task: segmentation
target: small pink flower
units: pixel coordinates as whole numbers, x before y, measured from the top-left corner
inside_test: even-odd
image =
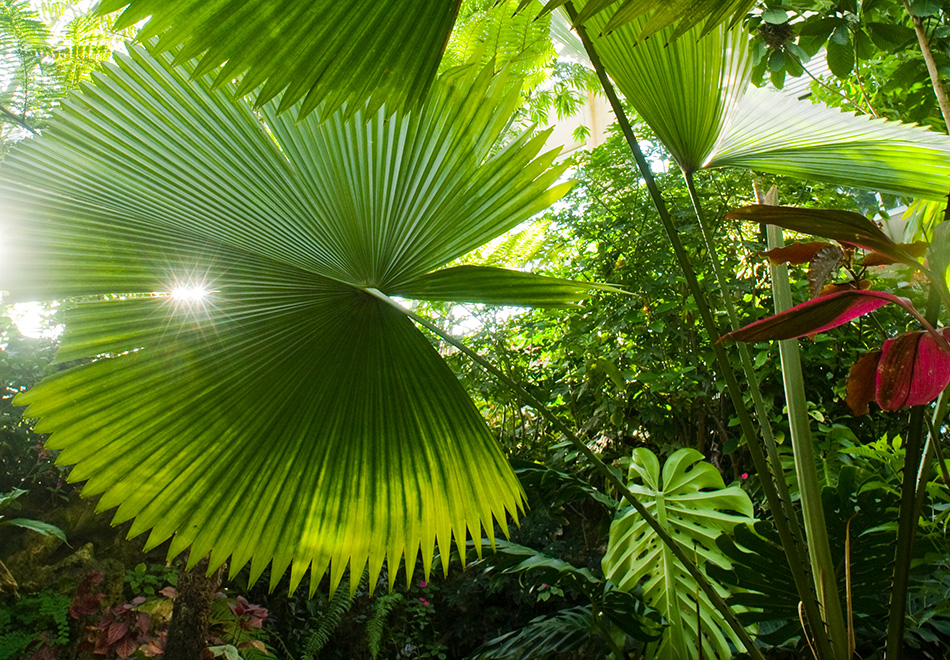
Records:
[[[419,586],[420,588],[424,588],[427,587],[427,582],[425,581],[420,581]]]
[[[742,472],[741,477],[743,480],[748,479],[749,475],[748,473],[743,473]]]
[[[422,597],[420,597],[419,600],[424,606],[430,606],[431,604],[429,601]]]

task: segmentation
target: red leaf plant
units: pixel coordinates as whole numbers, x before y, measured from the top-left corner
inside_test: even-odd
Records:
[[[98,625],[91,629],[97,633],[93,652],[97,655],[115,655],[123,659],[129,658],[135,651],[140,649],[148,655],[154,645],[148,633],[151,623],[151,615],[137,610],[138,606],[145,602],[145,597],[138,597],[129,602],[108,610],[102,617]]]
[[[865,355],[852,367],[849,377],[847,402],[855,416],[868,413],[868,403],[874,399],[883,410],[894,411],[902,408],[930,403],[950,384],[950,355],[930,332],[909,332],[886,341],[881,350]],[[945,340],[950,340],[950,328],[944,328],[940,333]]]
[[[103,574],[99,571],[91,571],[83,580],[77,588],[77,593],[71,602],[68,612],[72,619],[77,620],[96,613],[99,609],[101,601],[104,597],[103,593],[98,592],[96,586],[102,583],[104,579]]]
[[[753,323],[723,336],[720,341],[739,341],[750,342],[791,339],[813,335],[841,325],[889,303],[898,304],[917,318],[924,327],[925,331],[911,332],[886,341],[881,350],[865,355],[852,366],[847,389],[847,402],[854,415],[866,415],[870,401],[876,401],[881,408],[888,411],[930,403],[950,384],[950,327],[937,331],[924,319],[908,300],[885,292],[854,289],[831,293],[795,306],[781,313]]]
[[[268,610],[258,605],[249,603],[245,597],[238,595],[234,603],[228,603],[228,607],[234,616],[238,619],[240,627],[244,630],[249,630],[252,628],[261,628],[268,615]]]

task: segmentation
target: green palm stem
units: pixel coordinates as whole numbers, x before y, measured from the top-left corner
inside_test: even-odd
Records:
[[[922,405],[911,409],[905,452],[899,510],[897,541],[889,611],[885,657],[889,660],[900,660],[903,656],[903,641],[909,577],[920,510],[922,506],[923,494],[918,507],[918,474],[923,452],[924,416],[928,406]],[[941,302],[938,286],[932,285],[924,317],[933,326],[939,317]],[[919,490],[924,491],[926,483],[922,483]]]
[[[791,572],[801,598],[806,618],[812,631],[820,631],[819,636],[825,637],[823,623],[812,578],[808,574],[809,565],[801,559],[801,549],[806,548],[798,518],[793,505],[782,465],[752,359],[747,346],[743,342],[737,345],[744,376],[748,384],[754,408],[768,456],[787,526],[784,536],[779,528],[780,538],[790,565],[798,568]],[[731,294],[731,288],[723,272],[718,256],[714,236],[709,226],[695,183],[694,172],[684,170],[684,176],[700,230],[702,234],[723,302],[733,330],[739,328],[739,319]],[[823,652],[830,653],[831,647],[822,643]]]
[[[779,341],[781,364],[790,428],[792,446],[814,583],[823,606],[824,618],[836,658],[846,658],[849,641],[848,629],[841,606],[821,496],[821,488],[810,430],[798,339]],[[793,306],[787,266],[783,264],[770,264],[775,312],[780,313]],[[767,229],[768,249],[784,247],[782,228],[770,225]]]
[[[744,376],[749,385],[749,391],[773,473],[776,477],[775,482],[783,509],[796,544],[796,548],[805,547],[796,513],[792,504],[790,494],[768,414],[750,353],[746,344],[741,342],[737,345]],[[710,228],[694,180],[694,172],[684,171],[684,176],[700,230],[705,244],[724,306],[730,321],[730,330],[739,329],[739,317],[733,301],[731,287],[725,277],[719,260],[715,237]]]
[[[583,26],[576,23],[577,12],[569,1],[565,8],[584,46],[617,119],[663,224],[696,305],[715,354],[719,368],[740,423],[754,465],[759,476],[769,509],[771,511],[796,583],[804,585],[808,584],[802,561],[775,485],[777,478],[772,472],[765,456],[757,441],[758,435],[742,395],[742,391],[725,349],[718,341],[720,336],[704,293],[699,283],[689,257],[682,243],[651,170],[645,159],[612,84]],[[829,660],[834,657],[812,594],[810,588],[800,593],[820,660]]]
[[[576,448],[604,478],[637,512],[655,532],[687,570],[746,647],[749,654],[757,660],[766,660],[731,609],[721,597],[700,569],[684,552],[666,530],[611,469],[562,421],[518,383],[489,361],[471,349],[467,345],[424,318],[405,308],[377,289],[367,288],[366,292],[398,310],[414,321],[457,349],[510,389],[535,410]]]

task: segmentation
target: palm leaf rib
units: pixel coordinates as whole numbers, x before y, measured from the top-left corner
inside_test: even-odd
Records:
[[[524,506],[521,488],[476,408],[433,347],[405,315],[363,291],[419,293],[434,280],[447,297],[453,284],[464,299],[496,300],[500,282],[508,285],[508,303],[572,305],[592,286],[495,269],[482,285],[465,288],[463,278],[430,272],[526,220],[568,190],[552,152],[537,157],[545,137],[522,138],[493,151],[517,94],[488,72],[468,68],[437,84],[416,112],[363,111],[295,123],[282,116],[277,98],[256,112],[230,89],[213,92],[211,79],[133,46],[64,107],[46,137],[20,145],[0,168],[0,227],[16,247],[0,271],[0,286],[17,299],[89,297],[70,311],[58,361],[82,361],[19,397],[72,469],[73,481],[88,480],[83,495],[100,495],[99,511],[117,507],[115,523],[132,520],[131,535],[149,532],[147,548],[171,539],[171,556],[191,547],[191,564],[210,552],[212,569],[229,559],[232,575],[250,562],[253,580],[270,564],[273,585],[291,565],[292,589],[310,572],[312,591],[329,568],[332,585],[368,566],[372,585],[386,560],[391,581],[403,556],[408,580],[420,555],[427,574],[437,547],[446,567],[453,537],[462,550],[467,537],[490,537]],[[201,286],[208,294],[200,303],[169,296],[177,287]]]

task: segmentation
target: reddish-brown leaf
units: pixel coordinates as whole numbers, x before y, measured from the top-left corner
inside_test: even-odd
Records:
[[[787,246],[757,253],[761,257],[766,257],[774,264],[787,263],[791,265],[798,265],[809,263],[821,249],[834,246],[830,243],[818,241],[804,243],[797,241]]]
[[[889,293],[877,291],[846,290],[817,298],[795,306],[781,313],[753,323],[725,335],[720,340],[751,342],[791,339],[816,334],[843,324],[889,303],[898,304],[916,315],[916,311],[908,300]]]
[[[854,416],[861,416],[869,412],[869,403],[875,399],[876,393],[876,373],[881,354],[880,349],[867,354],[858,359],[851,367],[846,391],[847,393],[846,402]]]
[[[115,648],[116,655],[124,660],[130,657],[135,652],[139,645],[132,639],[126,636]]]
[[[950,382],[950,356],[930,332],[911,332],[885,342],[877,370],[876,387],[876,400],[883,410],[892,411],[911,406],[927,404],[937,398]],[[945,328],[941,331],[944,338],[950,340],[950,328]]]
[[[120,620],[114,622],[109,626],[106,639],[108,644],[114,644],[128,634],[129,630],[129,626],[127,622]]]
[[[833,209],[815,209],[759,205],[751,205],[731,211],[726,217],[732,219],[742,220],[774,225],[797,232],[820,236],[889,256],[896,261],[916,265],[916,260],[904,248],[893,241],[870,220],[855,212]]]

